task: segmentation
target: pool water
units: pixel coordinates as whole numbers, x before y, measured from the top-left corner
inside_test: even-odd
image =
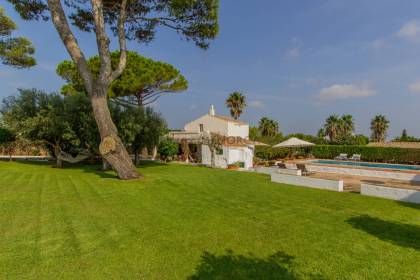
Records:
[[[420,166],[409,165],[389,164],[376,163],[360,162],[345,161],[327,160],[314,160],[313,163],[323,164],[330,165],[337,165],[354,166],[358,167],[379,168],[388,169],[401,170],[420,170]]]

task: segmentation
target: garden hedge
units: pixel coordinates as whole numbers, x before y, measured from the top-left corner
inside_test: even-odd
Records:
[[[420,149],[394,148],[378,147],[343,145],[319,145],[311,147],[296,149],[300,154],[311,155],[316,158],[325,159],[333,159],[341,153],[346,153],[350,156],[354,154],[362,154],[362,161],[377,162],[411,163],[420,163]],[[290,150],[283,148],[261,147],[256,147],[256,156],[261,159],[266,160],[272,160],[285,158]]]

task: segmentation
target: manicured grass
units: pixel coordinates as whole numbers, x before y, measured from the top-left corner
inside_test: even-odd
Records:
[[[346,193],[338,193],[270,183],[269,176],[178,165],[148,165],[141,169],[145,176],[144,180],[127,182],[116,179],[112,173],[96,172],[97,166],[80,166],[61,170],[40,164],[0,162],[0,279],[261,279],[420,279],[420,207],[418,206]]]

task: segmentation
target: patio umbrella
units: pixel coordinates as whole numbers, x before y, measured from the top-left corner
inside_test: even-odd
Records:
[[[293,137],[289,139],[274,146],[272,147],[277,148],[284,148],[289,147],[287,148],[300,147],[304,147],[316,145],[314,144],[309,142]]]
[[[251,144],[255,146],[271,146],[269,145],[261,142],[255,141],[250,141],[250,145]]]
[[[289,139],[274,146],[274,148],[289,148],[289,155],[291,158],[292,154],[292,149],[294,148],[303,147],[314,146],[315,144],[309,142],[293,137]]]

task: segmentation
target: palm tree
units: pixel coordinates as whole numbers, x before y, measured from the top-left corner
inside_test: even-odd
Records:
[[[278,132],[279,128],[279,125],[277,121],[270,119],[266,117],[264,117],[260,119],[258,128],[262,136],[266,136],[271,137],[275,136]]]
[[[353,134],[355,127],[353,117],[352,115],[344,115],[341,117],[342,123],[342,135],[340,136],[346,137],[350,136]]]
[[[324,126],[324,133],[329,137],[330,141],[336,141],[340,133],[340,130],[342,130],[343,124],[342,118],[341,120],[338,115],[335,114],[328,117]]]
[[[239,118],[243,111],[246,106],[246,97],[240,92],[234,92],[229,95],[229,96],[226,101],[226,106],[230,109],[230,113],[231,115],[235,120]]]
[[[370,128],[372,132],[372,136],[371,137],[372,141],[379,142],[384,142],[386,137],[387,131],[389,127],[389,122],[384,115],[377,115],[372,119],[371,123]]]

